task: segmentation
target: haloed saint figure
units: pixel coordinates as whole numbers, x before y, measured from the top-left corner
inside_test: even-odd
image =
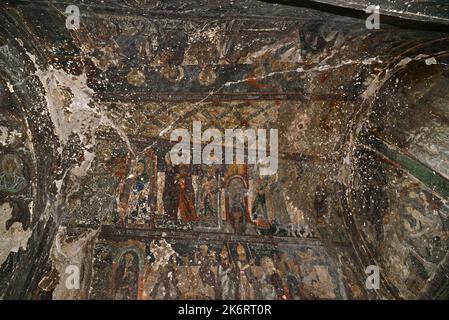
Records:
[[[1,159],[0,176],[0,192],[3,191],[10,193],[16,193],[22,191],[26,185],[27,181],[23,174],[23,167],[21,159],[17,156],[13,154],[7,154]]]

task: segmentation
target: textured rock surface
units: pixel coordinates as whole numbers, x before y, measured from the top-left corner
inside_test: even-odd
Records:
[[[58,2],[16,1],[0,6],[0,22],[0,297],[4,299],[190,299],[369,299],[444,298],[448,297],[447,262],[449,222],[448,146],[449,44],[447,33],[382,24],[381,30],[366,30],[365,20],[300,6],[293,7],[256,1],[138,1],[85,1],[80,4],[80,29],[66,29],[65,4]],[[202,129],[279,129],[279,167],[275,176],[261,177],[256,165],[207,165],[173,166],[168,160],[171,131],[180,127],[192,132],[193,121],[201,121]],[[365,267],[378,264],[381,271],[381,290],[365,289]],[[440,20],[446,18],[430,11],[425,12]],[[78,286],[73,287],[73,275],[79,275]]]

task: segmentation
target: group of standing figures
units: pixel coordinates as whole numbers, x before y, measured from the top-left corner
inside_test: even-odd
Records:
[[[267,194],[273,199],[278,200],[271,195],[274,183],[268,183],[261,177],[250,177],[248,166],[234,164],[226,167],[208,166],[193,167],[186,165],[173,166],[168,156],[165,157],[164,165],[159,168],[157,155],[146,149],[144,156],[135,159],[129,158],[122,171],[118,175],[120,179],[118,190],[118,201],[119,223],[124,226],[131,225],[136,225],[153,227],[158,226],[160,221],[182,225],[191,224],[197,226],[215,229],[219,229],[222,224],[227,232],[242,234],[255,232],[255,226],[262,228],[269,228],[271,220]],[[284,203],[273,203],[270,208],[274,206],[287,217]],[[254,199],[250,199],[250,180],[255,182]]]
[[[236,258],[235,260],[227,243],[218,252],[218,258],[215,250],[210,250],[208,246],[203,243],[192,257],[180,257],[172,250],[167,261],[163,263],[159,260],[152,263],[152,271],[156,271],[157,276],[153,286],[149,290],[149,298],[154,299],[215,299],[232,300],[239,299],[243,300],[262,299],[272,300],[295,299],[303,298],[301,292],[301,270],[296,260],[285,253],[270,255],[264,255],[257,258],[258,262],[253,258],[249,247],[240,243],[235,246]]]

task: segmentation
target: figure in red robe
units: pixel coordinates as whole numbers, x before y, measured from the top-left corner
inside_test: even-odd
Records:
[[[191,176],[188,171],[186,166],[182,165],[180,169],[180,173],[177,178],[178,178],[179,193],[178,194],[178,208],[180,216],[183,222],[197,222],[199,219],[196,213],[194,202],[194,193]]]

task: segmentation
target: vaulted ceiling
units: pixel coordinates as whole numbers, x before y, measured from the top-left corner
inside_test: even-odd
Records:
[[[2,178],[8,170],[7,163],[19,163],[23,173],[15,185],[2,180],[0,192],[2,203],[0,297],[6,298],[35,298],[50,265],[57,269],[63,265],[55,250],[61,240],[66,251],[72,254],[72,241],[83,248],[96,248],[109,239],[139,241],[147,234],[137,231],[124,235],[122,229],[115,228],[120,174],[130,157],[139,157],[150,147],[162,159],[171,146],[170,133],[175,127],[191,130],[193,121],[201,121],[204,128],[231,129],[238,128],[279,129],[279,164],[275,197],[282,200],[288,212],[281,222],[288,223],[300,213],[302,221],[313,228],[315,239],[297,240],[302,245],[320,245],[332,259],[331,264],[349,284],[344,298],[443,298],[448,296],[447,253],[449,233],[448,111],[449,71],[448,3],[389,1],[379,2],[387,22],[378,30],[367,30],[365,24],[364,1],[282,1],[191,1],[84,1],[79,4],[81,26],[76,30],[66,29],[65,1],[9,1],[0,8],[0,110]],[[364,290],[366,265],[379,264],[383,270],[381,291]],[[320,185],[329,195],[329,212],[323,217],[317,215],[315,193]],[[88,249],[89,253],[77,258],[93,271],[98,258]],[[88,283],[77,298],[96,297]],[[190,239],[189,233],[180,233],[172,239]],[[62,289],[54,294],[66,299],[68,293]]]

